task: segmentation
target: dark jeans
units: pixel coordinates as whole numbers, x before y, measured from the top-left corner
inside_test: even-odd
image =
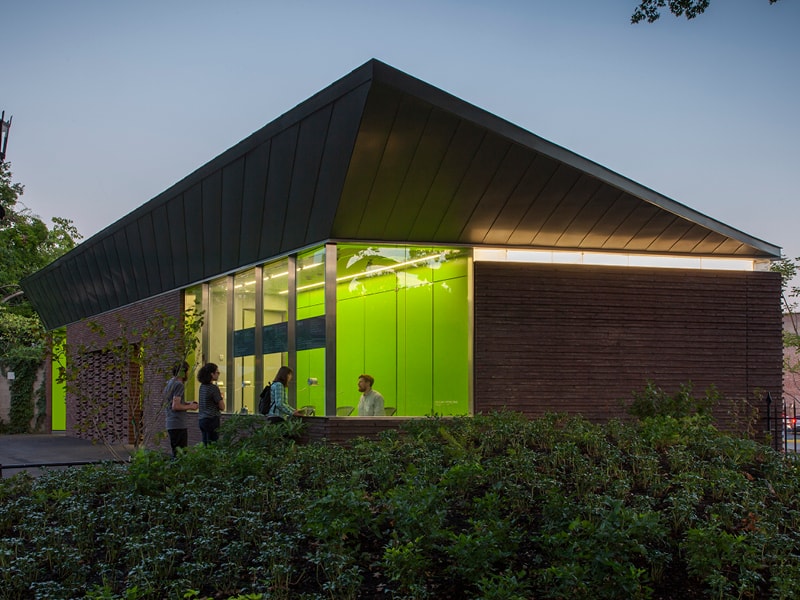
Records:
[[[188,429],[183,428],[181,429],[169,429],[168,432],[173,456],[177,456],[177,448],[186,448],[188,445]]]
[[[207,445],[217,441],[219,436],[218,431],[220,424],[220,417],[205,417],[199,419],[199,427],[201,431],[203,445]]]

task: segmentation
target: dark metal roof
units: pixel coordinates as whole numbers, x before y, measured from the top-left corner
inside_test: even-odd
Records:
[[[21,283],[49,329],[327,240],[346,240],[510,246],[780,259],[780,248],[742,233],[385,64],[373,59],[269,124]]]

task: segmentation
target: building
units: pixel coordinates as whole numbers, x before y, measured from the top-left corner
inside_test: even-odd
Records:
[[[186,307],[204,310],[205,324],[197,360],[219,363],[230,413],[254,410],[260,389],[283,362],[296,370],[292,401],[313,408],[312,435],[337,439],[396,425],[396,419],[426,415],[458,415],[509,409],[535,416],[554,411],[580,413],[595,421],[625,414],[621,403],[651,380],[668,391],[690,381],[698,391],[715,384],[730,403],[756,405],[761,432],[772,422],[762,398],[769,392],[776,412],[781,394],[781,336],[780,277],[767,269],[781,249],[734,229],[374,59],[292,109],[22,283],[49,328],[66,327],[68,340],[88,340],[87,321],[140,320],[158,308],[178,317]],[[356,380],[363,371],[373,375],[395,416],[355,420]],[[67,429],[72,431],[82,408],[67,398]],[[721,424],[736,427],[731,410],[720,410]],[[122,436],[130,415],[112,414]],[[158,420],[158,406],[147,406],[143,417]],[[163,385],[165,369],[144,376]]]

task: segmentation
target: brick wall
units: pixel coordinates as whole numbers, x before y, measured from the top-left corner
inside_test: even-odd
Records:
[[[701,393],[713,383],[729,401],[715,412],[721,427],[739,428],[743,402],[760,409],[758,429],[766,429],[766,402],[756,397],[761,389],[771,392],[774,417],[781,402],[781,343],[780,276],[767,272],[724,272],[491,263],[475,262],[475,408],[477,413],[511,407],[533,417],[548,412],[580,413],[595,422],[626,415],[621,401],[630,402],[633,391],[641,391],[649,379],[668,392],[676,391],[682,383],[692,382],[696,393]]]
[[[84,360],[91,363],[91,368],[80,383],[83,392],[94,400],[91,404],[80,402],[74,394],[67,394],[67,415],[66,430],[69,435],[91,439],[103,439],[114,442],[133,443],[127,402],[119,398],[121,391],[112,384],[109,372],[104,368],[109,362],[109,358],[103,356],[99,349],[105,343],[88,326],[85,321],[67,327],[67,339],[71,349],[81,345],[97,351],[84,355]],[[120,320],[125,322],[129,330],[142,330],[149,318],[158,310],[179,320],[183,311],[181,295],[178,291],[152,298],[96,317],[91,320],[101,325],[107,334],[105,339],[113,338],[120,330]],[[171,376],[171,361],[165,361],[170,364],[152,364],[143,377],[145,403],[142,417],[148,438],[144,443],[150,447],[157,445],[169,450],[168,441],[158,439],[158,433],[165,432],[161,392],[167,379]],[[87,429],[80,425],[88,420],[102,423],[105,430],[102,436],[91,427]]]
[[[671,393],[683,383],[692,382],[698,394],[714,383],[728,402],[716,411],[721,427],[740,428],[739,413],[745,403],[759,410],[759,430],[766,430],[767,417],[760,389],[772,393],[772,419],[780,413],[782,372],[780,277],[774,273],[755,273],[633,269],[489,263],[475,263],[474,393],[476,413],[509,408],[535,417],[548,412],[580,413],[595,422],[625,416],[625,404],[650,380]],[[394,419],[332,419],[309,419],[309,438],[341,442],[356,436],[374,436],[382,429],[400,424]],[[95,320],[112,330],[118,316],[142,325],[157,307],[178,318],[182,311],[180,292],[175,292],[106,314]],[[160,395],[171,365],[157,365],[144,377],[149,400],[143,416],[151,433],[165,431]],[[128,415],[118,407],[107,415],[108,422],[121,437],[126,436]],[[69,342],[92,343],[92,334],[83,323],[68,327]],[[82,412],[69,395],[67,430],[75,436],[75,416]],[[194,414],[189,429],[191,446],[201,441]],[[168,441],[153,437],[146,444],[168,450]],[[97,394],[104,392],[102,377],[93,383]]]

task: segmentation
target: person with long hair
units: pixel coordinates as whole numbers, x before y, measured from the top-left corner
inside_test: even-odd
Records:
[[[199,426],[204,446],[217,441],[219,436],[218,431],[221,421],[221,411],[225,409],[224,395],[215,383],[218,379],[220,374],[218,366],[213,363],[206,363],[198,372],[197,378],[200,383],[199,396]]]
[[[287,416],[300,416],[300,412],[292,408],[288,403],[288,386],[293,378],[293,370],[287,366],[281,366],[278,371],[271,385],[270,390],[271,403],[267,414],[267,418],[270,423],[278,423],[284,421]]]

